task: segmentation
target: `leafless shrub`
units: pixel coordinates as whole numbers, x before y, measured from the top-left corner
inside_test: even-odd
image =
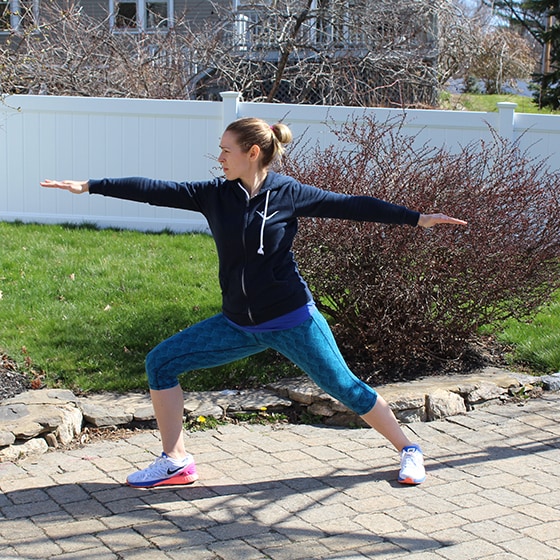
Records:
[[[485,90],[488,94],[501,93],[504,85],[508,85],[513,80],[518,79],[529,80],[536,69],[537,58],[529,40],[510,29],[498,28],[490,30],[479,30],[478,37],[479,49],[477,55],[473,57],[469,69],[469,75],[484,80]]]
[[[442,149],[417,146],[416,140],[403,134],[398,123],[378,123],[368,119],[362,126],[351,122],[339,130],[337,135],[347,143],[341,148],[299,150],[287,160],[287,171],[302,181],[339,192],[371,195],[429,213],[441,211],[469,221],[468,228],[441,226],[429,230],[333,220],[309,220],[302,222],[296,250],[301,269],[312,287],[320,308],[333,318],[335,332],[348,359],[371,381],[375,371],[425,372],[452,360],[461,360],[483,325],[499,325],[506,317],[525,318],[549,299],[551,293],[560,286],[558,270],[560,251],[560,172],[550,172],[544,162],[530,157],[519,148],[495,136],[492,142],[472,143],[454,154]]]

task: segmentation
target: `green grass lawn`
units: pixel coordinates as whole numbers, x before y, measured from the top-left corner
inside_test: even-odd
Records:
[[[514,349],[511,358],[512,362],[519,364],[525,364],[535,372],[550,373],[560,371],[560,293],[558,293],[555,300],[538,313],[531,322],[526,322],[511,321],[507,323],[499,337],[502,342],[512,345]]]
[[[212,237],[202,234],[149,234],[131,231],[99,230],[89,227],[54,226],[0,223],[2,250],[0,254],[0,349],[19,363],[45,372],[48,384],[78,390],[131,390],[147,388],[144,370],[144,356],[154,346],[174,333],[220,311],[221,301],[217,277],[217,257]],[[228,386],[258,384],[291,368],[272,357],[264,355],[229,367],[193,374],[181,381],[186,389],[205,390]]]
[[[176,332],[219,311],[221,302],[217,276],[217,258],[213,241],[207,234],[144,233],[131,231],[100,230],[90,227],[56,226],[0,223],[1,250],[0,255],[0,350],[18,362],[23,369],[44,372],[49,385],[84,391],[113,390],[118,391],[145,390],[144,357],[150,349]],[[502,340],[516,347],[512,359],[541,372],[560,371],[560,293],[558,299],[528,324],[513,322],[508,324],[501,335]],[[255,386],[287,376],[299,375],[300,371],[272,351],[224,367],[193,373],[180,379],[185,390],[206,390]]]
[[[445,92],[441,95],[440,105],[442,109],[460,110],[490,112],[494,112],[498,111],[497,102],[510,102],[517,103],[516,112],[523,113],[560,114],[560,112],[549,109],[539,109],[537,105],[533,102],[532,98],[511,94],[498,94],[492,95],[463,93],[465,94],[452,94]]]

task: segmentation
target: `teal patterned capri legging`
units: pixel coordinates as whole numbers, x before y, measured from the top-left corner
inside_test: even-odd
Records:
[[[152,390],[169,389],[179,385],[178,376],[187,372],[226,364],[271,348],[281,353],[305,372],[320,388],[359,415],[364,415],[372,409],[377,399],[377,392],[355,376],[350,370],[340,352],[330,328],[321,313],[316,310],[311,317],[299,326],[285,330],[255,333],[249,333],[232,325],[221,313],[190,327],[163,341],[147,354],[146,365],[149,385]]]

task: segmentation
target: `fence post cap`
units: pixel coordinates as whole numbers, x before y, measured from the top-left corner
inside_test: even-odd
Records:
[[[504,101],[502,102],[497,102],[497,105],[499,109],[515,109],[518,105],[517,103],[513,102],[508,102]]]
[[[241,97],[241,93],[240,92],[232,91],[227,91],[223,92],[220,92],[220,96],[224,99],[229,98],[227,99],[234,98],[239,98]]]

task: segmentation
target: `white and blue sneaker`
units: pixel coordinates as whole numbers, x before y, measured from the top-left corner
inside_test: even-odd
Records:
[[[127,484],[132,487],[143,488],[148,488],[167,485],[186,485],[194,483],[199,477],[196,470],[196,466],[192,456],[188,455],[182,460],[173,459],[162,453],[163,454],[147,467],[132,474],[127,477]]]
[[[418,445],[413,444],[402,449],[401,454],[401,466],[398,478],[398,482],[402,484],[417,485],[425,481],[426,475],[424,465],[422,449]]]

